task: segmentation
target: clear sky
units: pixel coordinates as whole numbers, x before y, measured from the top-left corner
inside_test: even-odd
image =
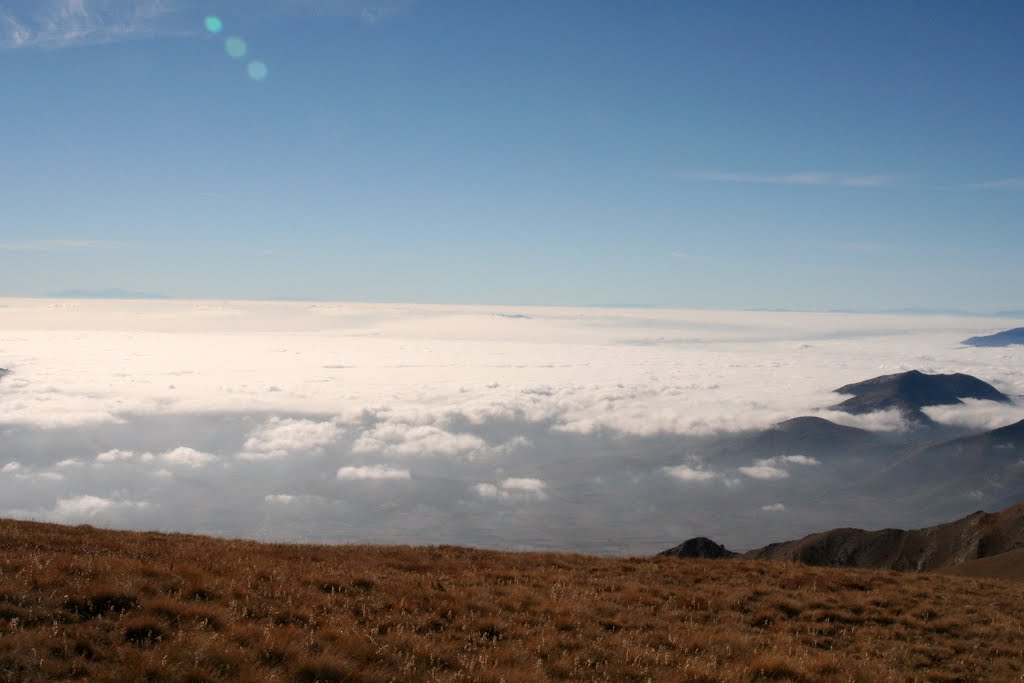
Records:
[[[34,296],[62,290],[119,288],[181,297],[326,299],[471,303],[608,304],[746,308],[961,308],[982,311],[1024,308],[1024,93],[1024,2],[822,2],[357,1],[341,0],[0,0],[0,296]],[[242,37],[247,54],[231,57],[224,41]],[[219,34],[203,26],[210,15],[221,20]]]

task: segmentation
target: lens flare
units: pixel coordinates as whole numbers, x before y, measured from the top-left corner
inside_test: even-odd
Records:
[[[225,42],[225,49],[228,55],[237,59],[243,57],[247,52],[247,45],[244,40],[238,37],[230,37]]]
[[[211,15],[206,17],[204,20],[204,25],[207,31],[213,34],[219,34],[223,29],[223,22],[219,17]]]
[[[268,76],[268,67],[261,61],[251,61],[247,67],[248,76],[255,81],[263,81]]]

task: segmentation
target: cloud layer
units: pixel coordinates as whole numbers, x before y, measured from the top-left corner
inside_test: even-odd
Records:
[[[963,349],[958,341],[1008,324],[977,318],[727,312],[230,302],[17,300],[0,300],[0,366],[12,370],[0,382],[0,516],[313,542],[453,543],[511,548],[577,549],[592,552],[653,552],[695,535],[709,535],[738,550],[836,525],[885,526],[934,523],[947,517],[898,495],[886,503],[835,493],[860,480],[876,497],[884,494],[862,469],[866,458],[830,459],[811,449],[751,452],[745,432],[809,413],[903,438],[912,432],[897,412],[852,416],[827,410],[840,399],[830,389],[880,374],[910,369],[975,374],[1016,397],[1024,387],[1024,349]],[[928,409],[932,418],[955,429],[990,428],[1023,418],[1021,406],[968,401],[965,405]],[[970,481],[967,494],[942,498],[972,510],[1008,495],[1020,467],[1000,479]],[[1006,450],[1007,463],[1024,458]]]

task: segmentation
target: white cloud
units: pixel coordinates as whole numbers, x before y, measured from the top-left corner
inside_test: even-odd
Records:
[[[133,459],[135,454],[131,451],[113,449],[96,455],[96,461],[100,463],[110,463],[120,461]]]
[[[296,500],[296,496],[288,494],[269,494],[265,496],[265,502],[271,504],[276,504],[285,505],[290,504]]]
[[[767,512],[781,512],[786,510],[786,506],[781,503],[776,503],[762,506],[760,510]]]
[[[793,464],[807,466],[815,466],[820,465],[820,461],[815,458],[802,455],[781,455],[770,459],[761,461],[758,461],[759,464],[764,463],[776,462],[789,464]]]
[[[960,340],[993,329],[994,321],[983,318],[662,310],[514,309],[530,317],[495,326],[494,307],[397,306],[238,302],[5,300],[0,312],[0,329],[19,331],[5,339],[3,365],[18,370],[0,382],[0,413],[7,424],[52,428],[124,421],[134,414],[178,415],[222,412],[340,415],[333,421],[275,419],[257,424],[238,457],[266,459],[323,447],[360,423],[356,452],[385,454],[496,455],[503,451],[463,428],[495,420],[533,422],[567,434],[704,434],[762,428],[791,417],[812,414],[868,429],[892,430],[906,427],[898,411],[857,416],[822,409],[839,402],[832,388],[878,375],[914,368],[935,372],[966,372],[1001,384],[1008,393],[1024,393],[1024,350],[961,349]],[[527,446],[510,434],[509,450]]]
[[[816,171],[808,171],[788,173],[764,174],[711,171],[703,171],[685,174],[685,178],[705,181],[752,184],[769,184],[852,187],[882,187],[891,185],[898,181],[897,177],[884,175],[863,175]]]
[[[201,468],[217,460],[217,456],[212,454],[203,452],[187,447],[179,447],[170,451],[163,453],[158,456],[159,461],[167,465],[194,468]]]
[[[488,498],[506,500],[547,500],[547,484],[542,480],[535,478],[513,478],[505,479],[498,484],[480,483],[474,485],[473,490],[482,498]]]
[[[761,480],[775,480],[788,478],[790,475],[786,470],[770,465],[756,465],[745,467],[739,467],[737,471],[748,477]]]
[[[174,19],[171,0],[32,0],[21,4],[21,9],[0,10],[0,47],[9,48],[39,47],[49,49],[101,44],[164,35],[186,35],[194,33]]]
[[[534,478],[506,478],[501,485],[502,489],[512,491],[521,491],[533,493],[543,493],[547,485],[542,480]]]
[[[790,476],[789,472],[780,466],[788,464],[803,466],[817,466],[821,462],[814,458],[802,455],[781,455],[770,458],[756,460],[752,466],[738,468],[739,472],[748,477],[763,480],[773,480],[784,479]]]
[[[665,467],[662,470],[668,475],[679,480],[691,482],[704,482],[709,481],[717,477],[716,473],[708,470],[695,468],[684,465]]]
[[[22,466],[18,461],[13,461],[6,464],[0,469],[0,473],[13,473],[18,472],[22,470]]]
[[[499,489],[496,485],[489,483],[479,483],[474,486],[474,489],[480,497],[489,498],[495,498],[499,497]]]
[[[69,459],[64,459],[58,462],[56,466],[60,468],[79,467],[85,464],[80,459],[74,458],[67,458]]]
[[[398,455],[441,455],[450,456],[487,450],[487,443],[475,435],[463,433],[451,433],[434,425],[414,425],[398,422],[400,423],[384,423],[362,433],[353,445],[352,453],[378,453]]]
[[[923,412],[938,423],[979,430],[990,430],[1009,425],[1024,419],[1024,405],[1016,403],[1008,404],[972,399],[963,399],[963,405],[925,407]]]
[[[81,495],[75,497],[59,499],[52,513],[52,517],[61,520],[65,520],[94,517],[101,513],[117,509],[136,509],[146,507],[148,503],[142,502],[110,499],[89,495]]]
[[[379,465],[371,466],[349,466],[341,467],[337,472],[337,479],[342,480],[406,480],[410,479],[410,471],[407,469],[403,469]]]
[[[343,435],[345,430],[333,421],[318,422],[304,419],[294,419],[274,417],[250,433],[238,458],[244,460],[267,460],[283,458],[295,453],[320,453],[323,447],[333,442]]]

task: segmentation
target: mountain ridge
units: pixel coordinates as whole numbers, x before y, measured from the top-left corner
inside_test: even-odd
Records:
[[[814,533],[798,539],[774,543],[743,553],[735,553],[706,538],[691,539],[658,555],[679,557],[710,557],[798,562],[809,566],[884,569],[918,572],[925,571],[953,571],[964,564],[1024,549],[1024,503],[1020,503],[994,513],[978,511],[951,522],[910,530],[890,528],[877,530],[868,530],[845,527]],[[1012,574],[1009,578],[1024,580],[1024,566],[1010,573],[1003,564],[993,564],[1003,575]],[[985,564],[970,565],[971,575],[984,575]],[[708,549],[716,555],[700,554]]]
[[[1015,345],[1024,345],[1024,327],[1018,327],[988,335],[970,337],[961,343],[967,346],[980,347],[1003,347]]]

